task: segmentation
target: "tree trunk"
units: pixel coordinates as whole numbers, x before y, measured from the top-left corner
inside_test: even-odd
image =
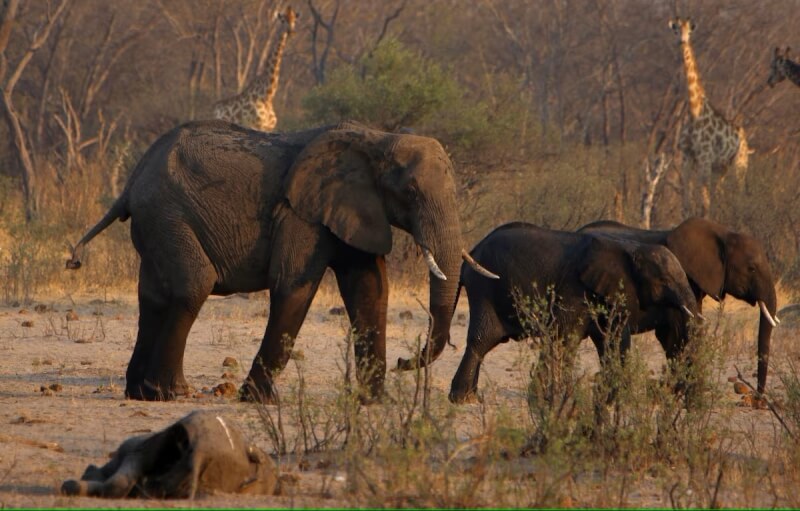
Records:
[[[34,163],[28,148],[25,135],[17,113],[14,109],[10,96],[6,91],[0,97],[2,98],[4,118],[13,137],[13,142],[19,159],[22,175],[22,188],[25,207],[25,213],[26,221],[32,221],[38,212],[38,202],[36,194],[36,179]]]

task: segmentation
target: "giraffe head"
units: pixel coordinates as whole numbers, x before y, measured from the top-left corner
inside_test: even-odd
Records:
[[[786,79],[787,76],[786,71],[790,48],[787,46],[782,54],[779,47],[775,47],[773,54],[773,58],[770,67],[770,73],[767,82],[770,87],[774,87],[778,83]]]
[[[294,30],[296,19],[300,16],[291,6],[287,6],[285,13],[279,14],[278,18],[281,22],[286,24],[286,29],[287,33],[291,35]]]
[[[677,17],[669,20],[669,26],[672,30],[679,38],[680,43],[688,44],[690,41],[691,32],[695,29],[695,25],[691,18],[685,18]]]

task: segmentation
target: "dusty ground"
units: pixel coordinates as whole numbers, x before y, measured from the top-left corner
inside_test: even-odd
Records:
[[[0,506],[51,507],[130,506],[133,502],[67,498],[57,494],[63,480],[79,477],[89,463],[101,464],[123,439],[138,433],[159,430],[196,408],[218,410],[237,418],[265,450],[271,450],[253,406],[209,394],[168,403],[149,403],[124,400],[124,375],[136,335],[137,308],[134,294],[108,294],[104,296],[57,296],[21,306],[0,308],[0,473]],[[190,335],[185,358],[186,377],[198,389],[220,385],[224,371],[234,372],[232,382],[238,387],[257,349],[265,325],[266,297],[261,293],[246,299],[239,296],[209,299]],[[342,345],[347,326],[345,317],[331,314],[330,308],[341,304],[337,295],[328,292],[318,295],[295,345],[302,355],[309,392],[320,398],[331,395],[342,380]],[[215,496],[199,498],[192,506],[347,506],[344,476],[333,465],[302,471],[288,459],[283,461],[283,470],[297,474],[299,480],[285,495],[274,497]],[[504,403],[513,409],[524,410],[524,400],[521,389],[527,370],[518,363],[527,348],[524,343],[511,343],[499,347],[488,356],[481,374],[481,389],[492,389],[492,403]],[[390,298],[387,350],[390,365],[411,353],[408,343],[427,330],[427,317],[413,296],[395,290]],[[738,397],[723,380],[727,391],[719,407],[741,427],[742,431],[767,445],[779,429],[769,412],[737,406]],[[433,393],[445,396],[463,350],[467,321],[466,300],[461,299],[451,335],[458,349],[448,348],[433,368]],[[661,488],[645,483],[627,499],[629,505],[665,506],[670,504]],[[732,349],[727,375],[735,374],[734,362],[750,375],[755,365],[754,341]],[[655,371],[664,363],[663,352],[651,336],[640,336],[635,342]],[[754,340],[757,314],[753,308],[730,307],[726,313],[740,318],[743,335]],[[465,438],[476,421],[479,405],[468,405],[457,408]],[[794,340],[796,330],[776,331],[772,357],[780,357]],[[582,367],[589,372],[597,368],[597,356],[586,340],[581,347]],[[287,371],[277,383],[285,389],[297,379],[294,371]],[[180,502],[136,501],[135,506],[171,506]],[[242,365],[238,370],[222,366],[225,357],[235,357]],[[411,311],[412,318],[400,319],[404,311]],[[40,389],[59,383],[55,391]]]

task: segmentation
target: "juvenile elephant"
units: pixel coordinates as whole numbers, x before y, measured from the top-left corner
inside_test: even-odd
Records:
[[[470,268],[462,266],[461,281],[468,295],[470,314],[466,346],[462,360],[452,381],[449,399],[457,404],[472,399],[476,391],[481,362],[488,352],[500,343],[523,338],[526,334],[519,318],[514,296],[520,293],[524,296],[544,296],[551,285],[558,301],[554,311],[555,325],[562,336],[591,337],[602,361],[605,348],[605,340],[600,327],[592,319],[589,304],[603,304],[614,300],[621,288],[630,322],[636,322],[647,309],[671,308],[684,315],[693,316],[697,308],[688,280],[674,256],[663,247],[541,228],[527,223],[517,222],[498,227],[477,244],[470,254],[479,264],[502,275],[498,280],[479,279]],[[630,334],[625,332],[620,348],[623,352],[629,346]]]
[[[137,341],[126,373],[126,397],[149,400],[170,399],[188,390],[182,366],[187,335],[208,294],[224,295],[270,289],[270,315],[263,340],[241,391],[242,398],[274,403],[273,377],[286,365],[295,339],[327,267],[332,268],[356,337],[357,380],[365,387],[365,402],[381,396],[385,375],[385,345],[388,287],[384,257],[392,247],[391,225],[411,233],[430,268],[430,307],[433,339],[444,344],[449,338],[463,248],[456,202],[453,165],[441,145],[429,137],[383,133],[352,122],[294,133],[263,133],[221,121],[185,123],[162,136],[141,157],[122,193],[102,220],[79,241],[66,267],[79,268],[83,246],[112,222],[132,218],[131,239],[141,258],[138,293],[140,314]]]
[[[671,230],[642,230],[612,221],[600,221],[585,225],[578,232],[610,235],[617,238],[665,246],[676,256],[688,277],[696,299],[698,310],[702,310],[702,300],[707,295],[719,302],[729,294],[754,306],[758,304],[760,311],[757,356],[757,391],[763,394],[766,385],[771,334],[778,321],[776,292],[767,256],[760,242],[750,235],[733,231],[718,223],[702,218],[690,218]],[[656,335],[663,347],[668,358],[673,358],[680,354],[686,344],[687,334],[680,317],[670,310],[648,311],[632,329],[636,332],[643,332],[655,329]]]

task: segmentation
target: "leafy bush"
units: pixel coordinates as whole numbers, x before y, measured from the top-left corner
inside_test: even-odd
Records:
[[[405,127],[434,136],[464,149],[472,148],[505,139],[499,134],[517,128],[512,117],[520,115],[520,108],[511,107],[506,103],[494,114],[485,102],[472,99],[466,89],[453,78],[454,74],[437,63],[405,47],[397,40],[389,39],[377,46],[373,52],[362,56],[355,65],[345,64],[333,70],[325,84],[315,87],[303,100],[309,123],[334,122],[346,119],[354,119],[392,132]],[[493,115],[497,117],[494,122],[486,122]]]

